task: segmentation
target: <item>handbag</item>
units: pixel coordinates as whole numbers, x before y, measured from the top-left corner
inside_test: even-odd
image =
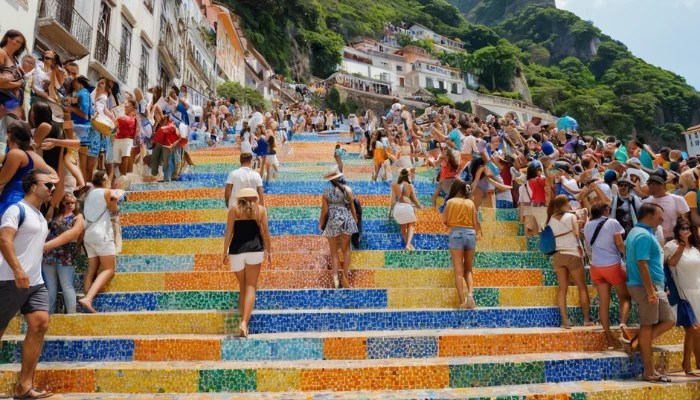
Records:
[[[672,284],[678,295],[677,312],[676,326],[680,327],[689,328],[696,324],[698,322],[692,306],[678,286],[675,284],[678,280],[677,271],[674,274],[675,268],[671,269],[669,265],[664,263],[664,270],[670,271],[673,279],[668,280],[667,284],[670,288]],[[669,299],[669,303],[671,303],[670,298]]]
[[[96,113],[91,119],[91,123],[92,127],[98,131],[103,136],[107,137],[111,137],[114,133],[116,129],[114,123],[110,118],[105,115],[101,113]]]

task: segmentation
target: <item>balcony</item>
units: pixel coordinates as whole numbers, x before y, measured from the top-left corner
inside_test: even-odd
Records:
[[[180,63],[178,57],[180,51],[177,47],[177,42],[171,29],[161,29],[161,37],[158,44],[158,50],[162,61],[169,75],[173,77],[180,77]]]
[[[82,58],[90,53],[90,49],[92,34],[92,28],[88,22],[80,15],[76,9],[72,7],[72,1],[64,0],[44,0],[40,9],[37,24],[40,34],[62,48],[67,52],[77,58]]]
[[[145,69],[140,67],[138,77],[138,87],[143,91],[141,92],[146,93],[149,85],[147,73]]]
[[[130,64],[128,55],[121,53],[113,44],[112,45],[102,33],[98,32],[97,35],[91,66],[103,76],[111,80],[126,83],[128,78]]]
[[[429,72],[435,74],[455,79],[459,79],[457,74],[455,71],[439,66],[431,64],[419,63],[413,63],[412,66],[412,70],[417,71]]]
[[[202,80],[208,85],[210,84],[209,76],[204,70],[201,65],[196,59],[191,48],[188,47],[187,54],[186,52],[187,58],[190,63],[194,68],[193,68],[199,75]],[[247,60],[246,63],[247,65]]]

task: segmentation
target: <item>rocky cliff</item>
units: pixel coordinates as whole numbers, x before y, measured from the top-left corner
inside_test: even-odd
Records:
[[[519,13],[530,5],[541,5],[556,8],[555,0],[448,0],[448,2],[456,6],[469,22],[490,26],[498,24],[510,16]]]

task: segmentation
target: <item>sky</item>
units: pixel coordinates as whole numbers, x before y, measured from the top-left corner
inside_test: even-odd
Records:
[[[698,15],[700,11],[700,0],[556,0],[557,7],[574,13],[584,20],[590,20],[605,34],[625,44],[633,54],[651,64],[664,68],[684,77],[689,84],[700,90],[700,53],[695,46],[697,37]]]

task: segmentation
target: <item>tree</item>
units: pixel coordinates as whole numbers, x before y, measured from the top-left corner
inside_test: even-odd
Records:
[[[659,136],[663,141],[668,142],[675,142],[683,140],[683,133],[685,130],[682,125],[675,123],[667,123],[660,127],[655,127],[653,131],[654,135]]]
[[[480,82],[485,83],[490,81],[491,85],[488,88],[493,91],[499,88],[510,89],[512,79],[515,75],[516,69],[519,63],[517,58],[521,51],[504,39],[501,39],[496,46],[488,46],[477,51],[468,57],[467,66],[469,70],[480,76]]]
[[[257,106],[263,109],[269,109],[271,108],[267,101],[262,94],[255,89],[248,87],[244,87],[237,82],[227,81],[217,87],[217,94],[221,97],[227,98],[235,97],[241,105]]]

